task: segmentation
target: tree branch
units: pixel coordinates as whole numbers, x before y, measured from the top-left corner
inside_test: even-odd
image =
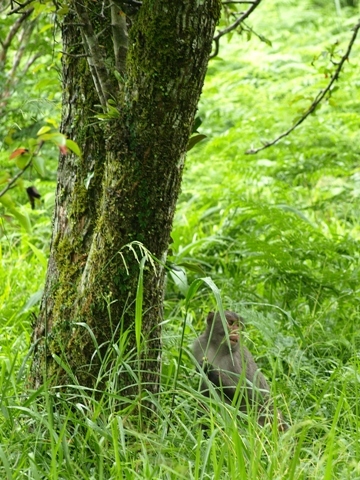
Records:
[[[120,14],[118,6],[113,2],[111,4],[111,18],[112,36],[114,48],[115,64],[115,68],[121,75],[125,75],[126,65],[126,58],[128,47],[128,38],[127,29],[126,18],[124,14]]]
[[[83,41],[84,48],[87,58],[90,70],[99,99],[104,111],[106,111],[107,103],[111,89],[109,85],[108,74],[99,45],[97,37],[94,31],[85,7],[81,0],[76,0],[74,4],[77,15],[82,25],[80,29]]]
[[[0,197],[2,197],[15,183],[19,177],[23,175],[26,170],[31,166],[33,158],[38,154],[42,147],[44,143],[44,142],[41,141],[38,145],[37,149],[30,155],[30,158],[28,162],[22,170],[15,175],[7,185],[0,193]]]
[[[250,3],[251,5],[236,21],[224,29],[219,31],[214,37],[213,40],[215,44],[214,52],[210,55],[210,59],[216,57],[219,51],[219,45],[221,37],[236,29],[245,19],[249,17],[251,13],[255,10],[262,0],[254,0],[250,2],[242,2],[245,3]]]
[[[23,78],[26,74],[31,66],[36,60],[42,56],[42,54],[41,53],[37,53],[27,61],[21,72],[21,78]]]
[[[26,2],[22,4],[18,4],[19,6],[11,10],[8,14],[9,15],[16,14],[14,13],[19,13],[20,11],[21,10],[34,1],[32,0],[27,0]],[[33,11],[33,8],[30,10]],[[28,12],[23,12],[26,13]]]
[[[6,59],[7,53],[7,51],[10,46],[13,39],[18,32],[22,25],[25,21],[30,15],[34,9],[30,9],[23,13],[22,12],[22,16],[17,19],[12,26],[7,35],[4,41],[1,42],[2,47],[2,51],[0,54],[0,64],[4,64]]]
[[[88,57],[88,54],[84,53],[85,54],[74,54],[70,53],[60,50],[59,51],[60,53],[64,55],[66,55],[70,57],[77,58],[84,58]]]
[[[8,3],[4,2],[2,6],[0,8],[0,14],[7,10],[9,8],[10,4],[10,2]]]
[[[7,84],[10,84],[15,75],[17,70],[19,66],[24,53],[25,49],[32,34],[34,28],[36,24],[36,21],[32,21],[26,24],[21,33],[19,41],[19,46],[15,55],[14,58],[12,67],[9,73]]]
[[[17,180],[20,176],[22,176],[24,172],[29,168],[32,163],[32,156],[31,158],[24,168],[18,172],[15,176],[0,193],[0,197],[2,197],[12,186]]]
[[[297,128],[307,117],[313,113],[329,91],[335,82],[339,77],[340,73],[345,62],[349,58],[352,48],[357,36],[358,32],[360,28],[360,20],[359,23],[353,28],[354,32],[351,38],[347,49],[345,53],[341,59],[338,63],[338,65],[327,86],[325,89],[320,91],[313,102],[308,109],[303,115],[293,126],[273,140],[273,141],[265,143],[263,146],[255,149],[250,149],[245,152],[247,154],[255,154],[267,148],[276,144],[283,138],[287,136]]]

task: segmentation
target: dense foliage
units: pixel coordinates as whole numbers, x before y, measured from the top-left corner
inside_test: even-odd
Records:
[[[262,4],[248,22],[266,41],[234,35],[229,43],[222,42],[219,56],[211,61],[199,113],[203,121],[198,130],[208,137],[189,153],[173,234],[171,263],[166,302],[162,396],[151,400],[159,406],[153,424],[147,433],[139,433],[131,409],[118,411],[112,386],[99,403],[85,393],[76,410],[53,414],[53,398],[43,391],[28,395],[25,384],[31,329],[31,311],[35,311],[45,272],[49,238],[51,199],[55,186],[53,165],[46,176],[35,179],[38,189],[48,193],[35,210],[23,205],[20,188],[17,199],[32,220],[32,231],[25,232],[14,222],[2,221],[0,288],[0,356],[2,373],[0,383],[1,425],[0,470],[4,478],[145,478],[352,479],[360,477],[359,424],[359,253],[360,249],[359,210],[360,173],[357,161],[359,87],[358,44],[330,98],[294,133],[275,146],[252,156],[244,152],[274,138],[288,128],[327,84],[337,58],[344,52],[359,12],[352,2],[278,0]],[[198,382],[187,351],[190,341],[202,328],[207,311],[216,308],[220,296],[210,281],[200,283],[197,291],[189,286],[201,277],[210,277],[220,290],[223,305],[243,315],[247,321],[246,342],[272,384],[273,392],[292,427],[285,435],[247,423],[238,429],[230,410],[211,413],[209,436],[203,436],[195,408],[199,405]],[[6,107],[6,128],[10,131],[17,124],[22,132],[31,122],[44,121],[49,114],[38,101],[39,113],[14,119],[11,107]],[[40,100],[30,80],[16,95]],[[8,169],[9,150],[22,146],[20,142],[0,152],[1,169]],[[186,319],[184,351],[179,365],[182,326]],[[53,78],[44,66],[42,79]],[[35,403],[43,395],[46,407]],[[174,394],[174,377],[179,374]]]

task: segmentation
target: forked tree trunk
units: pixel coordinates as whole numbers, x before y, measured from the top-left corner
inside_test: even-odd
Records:
[[[115,345],[121,345],[121,354],[126,355],[141,348],[141,381],[152,393],[157,391],[161,348],[159,323],[162,318],[164,286],[164,267],[188,141],[204,79],[214,31],[220,12],[220,0],[145,0],[130,29],[129,46],[125,71],[116,74],[114,65],[121,66],[121,51],[114,52],[110,14],[104,3],[78,0],[69,4],[70,13],[63,19],[63,96],[62,131],[79,144],[83,154],[81,159],[69,154],[60,157],[51,249],[45,289],[39,316],[34,326],[34,357],[31,372],[31,384],[36,388],[49,378],[53,386],[77,382],[86,387],[96,387],[105,353],[118,352]],[[135,309],[140,270],[143,271],[143,294],[141,338],[135,334]],[[126,394],[132,393],[133,378],[120,369],[120,388],[126,387]],[[148,255],[144,265],[139,263],[144,256],[142,244],[155,260],[151,262]],[[113,107],[105,114],[107,100]],[[123,18],[118,10],[115,22]],[[102,387],[107,375],[101,374]],[[89,42],[83,49],[84,38]],[[94,89],[94,78],[99,82]]]

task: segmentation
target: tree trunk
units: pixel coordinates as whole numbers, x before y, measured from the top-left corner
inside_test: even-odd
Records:
[[[51,250],[45,289],[39,316],[34,326],[34,357],[31,372],[31,385],[38,387],[47,379],[54,385],[78,384],[92,388],[103,388],[114,360],[119,370],[119,388],[125,395],[134,394],[143,385],[152,392],[158,391],[160,349],[160,333],[164,288],[164,269],[176,203],[178,197],[188,141],[204,79],[214,31],[220,12],[220,0],[172,0],[144,1],[130,28],[125,70],[121,72],[123,52],[116,47],[116,26],[123,17],[118,7],[111,21],[109,9],[103,9],[103,2],[70,2],[70,12],[63,21],[63,93],[62,131],[80,145],[83,155],[79,159],[70,153],[60,158]],[[118,361],[120,354],[128,366],[136,359],[137,381]],[[104,371],[105,356],[110,361]],[[120,72],[114,72],[114,64]]]

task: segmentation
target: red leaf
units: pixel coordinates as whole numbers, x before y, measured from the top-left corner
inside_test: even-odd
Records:
[[[29,152],[29,150],[25,148],[19,148],[12,152],[12,153],[9,158],[12,159],[13,159],[24,154]]]
[[[58,145],[58,146],[60,150],[61,154],[66,155],[68,152],[68,150],[66,146],[64,145]]]

